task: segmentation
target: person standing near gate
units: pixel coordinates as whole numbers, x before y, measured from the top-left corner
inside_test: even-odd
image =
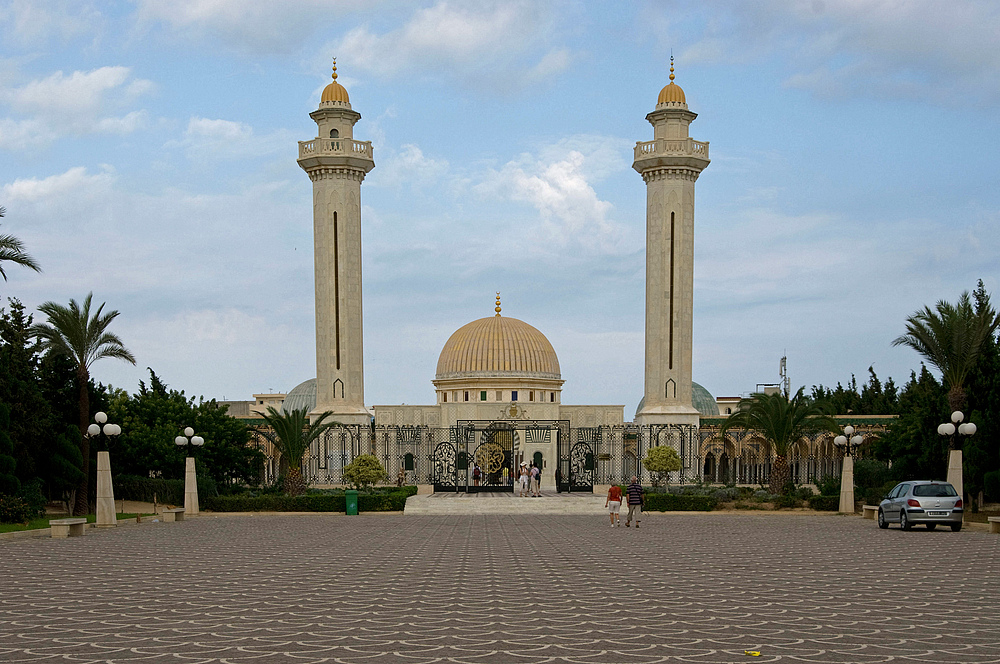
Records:
[[[639,521],[641,517],[642,508],[644,501],[641,484],[640,486],[637,476],[633,476],[627,490],[628,511],[626,519],[626,527],[630,527],[630,523],[634,517],[636,528],[639,528]]]
[[[482,472],[477,462],[474,466],[472,475],[474,484],[474,486],[480,486]]]
[[[520,467],[519,481],[520,489],[519,497],[524,497],[528,494],[529,488],[529,474],[526,462],[521,462]]]
[[[531,493],[532,497],[540,497],[540,470],[537,465],[533,463],[531,467],[530,473]]]
[[[622,499],[622,490],[620,486],[616,485],[612,485],[609,489],[605,507],[609,509],[611,524],[611,528],[617,525],[620,529],[620,510]]]

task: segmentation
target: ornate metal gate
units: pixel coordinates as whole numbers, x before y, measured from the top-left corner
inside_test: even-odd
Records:
[[[559,462],[557,478],[557,487],[559,491],[576,492],[592,492],[595,481],[596,461],[595,450],[599,441],[600,433],[600,428],[581,428],[569,430],[570,435],[565,438],[561,436],[557,439],[557,451]]]
[[[514,450],[515,432],[510,425],[502,422],[490,423],[485,429],[480,429],[473,425],[466,425],[465,429],[467,446],[471,453],[469,457],[473,467],[469,472],[470,482],[467,490],[471,492],[478,491],[512,491],[514,482]],[[480,472],[478,480],[475,476],[475,470],[478,466]]]

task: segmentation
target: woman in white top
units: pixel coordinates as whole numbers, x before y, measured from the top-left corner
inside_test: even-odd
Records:
[[[522,462],[520,465],[520,476],[519,474],[520,491],[519,496],[524,497],[528,494],[529,482],[529,472],[526,463]]]

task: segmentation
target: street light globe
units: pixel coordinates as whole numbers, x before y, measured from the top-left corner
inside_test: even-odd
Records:
[[[122,432],[120,425],[114,424],[114,433],[113,435],[117,436],[121,434]]]
[[[186,445],[188,441],[186,437],[182,436],[177,436],[174,441],[177,446],[182,446]]]
[[[851,436],[855,431],[854,427],[850,425],[844,427],[844,432],[847,436]]]
[[[840,435],[834,438],[834,444],[841,447],[847,444],[847,439],[844,435]]]
[[[961,423],[964,418],[964,414],[960,411],[955,410],[951,415],[951,421],[956,424]]]
[[[971,436],[976,432],[977,428],[975,424],[971,422],[960,424],[958,429],[960,433],[967,436]]]
[[[190,438],[190,437],[194,435],[194,431],[192,427],[186,427],[184,430],[184,435]]]
[[[949,436],[954,434],[956,430],[956,426],[951,423],[945,423],[939,426],[939,434]]]
[[[103,424],[107,422],[107,415],[103,412],[98,411],[95,415],[94,420],[99,424]]]
[[[114,429],[115,425],[110,423],[103,426],[103,431],[105,435],[110,436],[114,436]]]
[[[87,430],[89,436],[93,437],[99,434],[101,430],[100,426],[97,424],[90,424]]]
[[[851,440],[852,445],[856,447],[861,445],[862,444],[864,439],[861,435],[855,435]]]
[[[192,445],[201,447],[204,443],[204,439],[200,436],[194,436],[191,440]]]

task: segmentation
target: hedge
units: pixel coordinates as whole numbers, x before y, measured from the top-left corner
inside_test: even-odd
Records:
[[[303,495],[293,497],[281,495],[243,496],[245,495],[211,497],[200,501],[201,508],[212,511],[227,512],[244,512],[267,511],[290,512],[346,512],[346,500],[343,494]],[[359,494],[358,501],[359,512],[403,511],[407,497],[416,493],[416,487],[405,487],[388,493],[382,492]]]
[[[716,507],[717,503],[716,497],[708,496],[680,495],[663,494],[644,494],[644,510],[649,511],[710,511]]]
[[[820,511],[839,511],[840,496],[817,495],[809,499],[809,504],[810,508]]]
[[[180,505],[184,504],[184,480],[177,479],[150,478],[131,475],[121,475],[113,479],[113,486],[116,499],[146,502],[156,502],[160,504],[169,504]],[[198,485],[199,501],[218,495],[216,483],[210,477],[198,476],[197,481]]]

